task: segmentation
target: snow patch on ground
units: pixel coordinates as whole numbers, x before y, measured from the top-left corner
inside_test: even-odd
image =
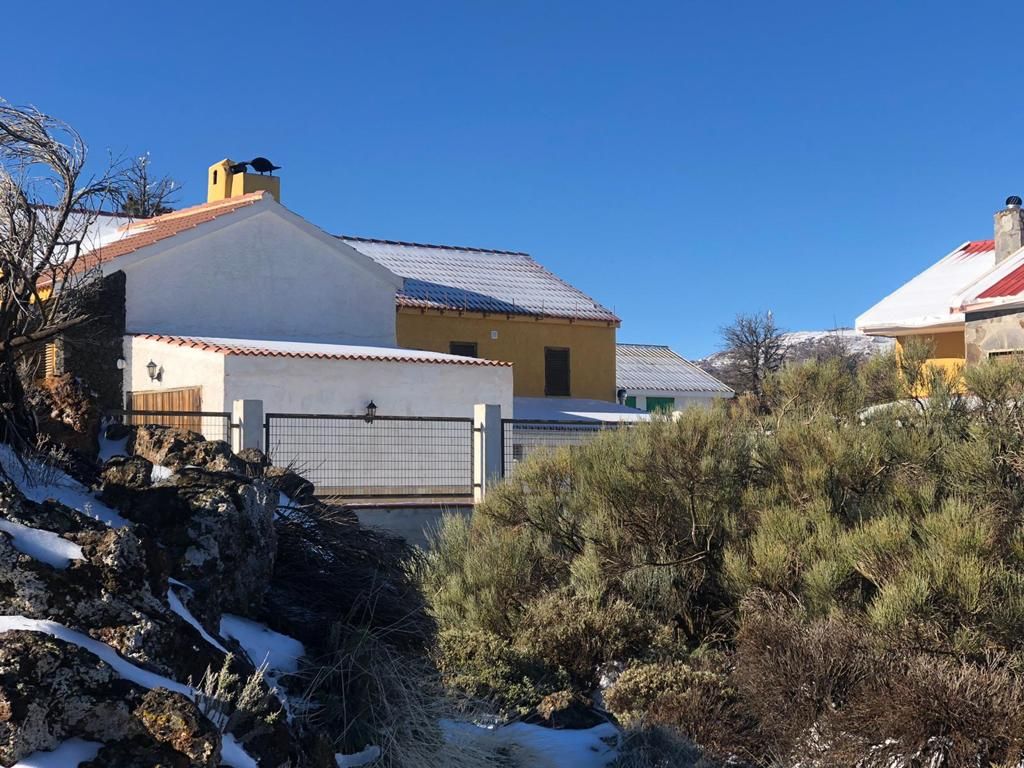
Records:
[[[259,667],[265,664],[264,679],[268,686],[275,689],[278,697],[283,705],[287,719],[291,722],[295,713],[295,707],[302,705],[289,701],[285,688],[278,680],[281,676],[298,671],[298,660],[305,655],[304,645],[299,641],[286,635],[276,632],[257,622],[230,614],[223,614],[219,630],[222,637],[234,639],[240,644],[254,666]]]
[[[220,634],[238,641],[254,665],[258,667],[265,662],[269,670],[285,674],[297,671],[299,659],[306,654],[304,645],[299,641],[286,635],[276,632],[257,622],[241,617],[225,613],[221,619]]]
[[[85,487],[56,467],[44,465],[34,460],[27,460],[28,470],[22,467],[12,449],[6,445],[0,445],[0,465],[25,497],[37,503],[52,499],[114,528],[128,527],[130,523],[113,510],[102,503]]]
[[[96,757],[103,744],[74,738],[65,741],[52,751],[39,751],[27,756],[12,766],[12,768],[73,768]]]
[[[13,545],[18,551],[57,569],[66,569],[72,560],[83,560],[84,556],[80,546],[50,531],[31,527],[0,518],[0,530],[11,536]]]
[[[442,720],[440,724],[449,742],[457,744],[472,741],[493,749],[505,748],[515,756],[516,764],[536,768],[604,768],[617,758],[620,731],[609,722],[584,730],[557,730],[519,722],[495,728],[482,727],[471,723]]]
[[[338,768],[358,768],[369,764],[378,759],[381,754],[381,749],[377,746],[368,746],[360,752],[346,755],[344,754],[337,754],[335,758]]]
[[[22,630],[43,633],[78,646],[92,653],[111,666],[121,677],[148,689],[163,687],[194,699],[194,690],[171,679],[143,669],[123,658],[109,645],[55,622],[8,615],[0,617],[0,633],[16,630]]]
[[[176,587],[191,591],[191,588],[179,581],[172,578],[168,580],[171,586],[168,590],[167,597],[170,608],[198,631],[205,640],[224,654],[230,653],[218,640],[208,633],[202,625],[187,608],[175,592]]]
[[[104,435],[104,431],[102,428],[99,438],[99,450],[98,457],[100,461],[104,463],[115,456],[128,456],[127,446],[128,438],[126,437],[119,440],[109,440]]]
[[[246,752],[242,746],[232,734],[228,733],[222,733],[221,758],[221,764],[233,768],[259,768],[258,763]]]

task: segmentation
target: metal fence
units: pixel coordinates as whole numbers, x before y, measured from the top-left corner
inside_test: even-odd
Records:
[[[472,418],[323,415],[269,413],[265,420],[266,453],[277,466],[290,466],[316,485],[318,495],[351,498],[469,497],[473,495],[473,422]]]
[[[625,423],[584,421],[558,421],[511,419],[502,419],[503,462],[502,463],[503,475],[508,476],[516,466],[534,452],[543,449],[553,449],[565,446],[577,446],[585,444],[606,430],[620,428],[626,428]]]
[[[110,421],[132,426],[155,425],[167,426],[199,433],[207,440],[219,440],[230,442],[232,425],[230,412],[173,411],[159,410],[112,410],[106,412],[105,416]]]

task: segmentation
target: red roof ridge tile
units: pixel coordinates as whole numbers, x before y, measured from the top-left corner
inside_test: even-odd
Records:
[[[132,334],[137,338],[227,355],[321,359],[383,361],[418,363],[509,367],[514,365],[510,362],[476,358],[447,359],[443,358],[425,358],[401,354],[401,349],[387,350],[398,354],[380,356],[366,353],[354,353],[350,354],[323,352],[323,353],[292,350],[273,349],[230,344],[213,343],[201,337],[194,337],[159,334]],[[325,346],[349,346],[325,344],[321,342],[308,342]]]

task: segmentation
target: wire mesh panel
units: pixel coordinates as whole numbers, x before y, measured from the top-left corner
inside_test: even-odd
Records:
[[[266,414],[266,446],[268,455],[277,466],[290,466],[315,484],[318,495],[349,497],[389,497],[393,498],[471,496],[473,491],[472,445],[473,419],[464,418],[377,416],[371,419],[363,416],[291,414]]]
[[[167,426],[199,433],[207,440],[231,441],[231,414],[226,412],[174,411],[150,410],[113,410],[106,413],[107,420],[131,426],[156,425]]]
[[[565,446],[577,446],[585,444],[607,429],[625,428],[625,423],[582,421],[554,421],[507,419],[502,421],[503,445],[503,469],[506,476],[512,472],[516,466],[534,452],[541,449],[553,449]]]

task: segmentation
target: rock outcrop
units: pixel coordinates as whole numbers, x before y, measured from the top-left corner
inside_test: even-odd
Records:
[[[279,492],[249,469],[260,457],[236,458],[223,443],[211,443],[194,434],[156,427],[130,430],[128,444],[141,448],[142,454],[112,458],[103,468],[96,506],[106,504],[131,524],[113,528],[82,509],[74,509],[56,500],[32,502],[14,482],[0,482],[0,611],[0,617],[16,617],[14,630],[0,623],[0,766],[9,766],[33,752],[52,749],[72,736],[104,743],[92,766],[218,766],[224,726],[262,767],[298,764],[303,748],[282,713],[283,704],[266,689],[264,709],[221,720],[203,711],[202,696],[194,692],[207,671],[226,669],[239,687],[255,672],[239,645],[218,635],[223,613],[257,617],[273,573],[277,542],[273,520]],[[130,681],[87,647],[47,633],[49,627],[107,645],[121,659],[158,679],[150,688]],[[61,552],[72,552],[65,563],[47,562],[36,550],[57,541]],[[169,468],[154,483],[154,460]],[[191,696],[159,684],[160,679],[172,682]],[[16,622],[43,628],[27,632]],[[224,650],[236,651],[229,662]]]

